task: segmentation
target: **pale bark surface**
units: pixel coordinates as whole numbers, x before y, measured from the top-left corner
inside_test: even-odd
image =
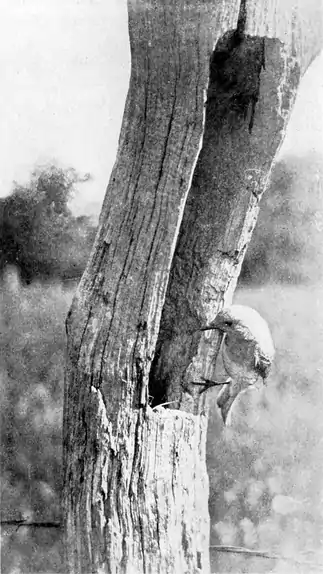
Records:
[[[221,302],[230,300],[257,214],[259,202],[276,152],[282,140],[301,74],[319,49],[318,17],[309,19],[315,31],[308,42],[308,26],[302,2],[287,2],[291,19],[286,18],[281,2],[244,1],[242,39],[234,46],[229,31],[236,28],[241,4],[237,1],[217,2],[128,0],[132,62],[131,77],[116,162],[106,194],[94,249],[67,318],[68,350],[65,391],[64,428],[64,514],[66,537],[67,568],[71,572],[172,573],[209,571],[208,483],[205,465],[206,416],[204,394],[199,399],[189,383],[212,372],[211,358],[213,341],[193,331],[204,321],[212,318]],[[148,405],[148,379],[157,342],[157,352],[149,383],[153,404],[173,399],[172,409],[152,408]],[[209,60],[215,46],[214,59],[210,72]]]

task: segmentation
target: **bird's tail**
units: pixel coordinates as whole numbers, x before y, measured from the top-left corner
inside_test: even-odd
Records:
[[[232,383],[224,386],[220,392],[217,399],[217,404],[221,412],[221,414],[224,424],[229,424],[229,415],[232,406],[237,396],[239,391],[235,392],[235,388],[232,388]]]
[[[224,385],[219,394],[217,398],[217,404],[220,409],[221,409],[230,398],[230,385]]]

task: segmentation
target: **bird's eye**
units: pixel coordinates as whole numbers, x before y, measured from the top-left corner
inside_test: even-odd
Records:
[[[233,325],[233,321],[231,320],[226,320],[225,323],[225,325],[231,327]]]

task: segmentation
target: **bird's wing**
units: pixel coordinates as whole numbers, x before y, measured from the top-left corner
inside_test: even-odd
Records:
[[[218,332],[217,344],[216,345],[214,348],[214,352],[213,354],[212,361],[213,365],[216,365],[218,358],[221,346],[223,343],[225,336],[225,334],[221,332]]]
[[[254,353],[255,359],[255,367],[260,376],[264,379],[268,377],[271,367],[272,362],[272,358],[267,355],[262,351],[258,345],[257,346],[256,344]]]

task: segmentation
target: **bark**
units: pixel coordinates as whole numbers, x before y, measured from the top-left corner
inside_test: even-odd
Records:
[[[211,57],[206,107],[206,118],[202,149],[198,159],[186,205],[170,273],[168,288],[150,380],[154,403],[171,400],[178,408],[194,413],[201,409],[200,397],[191,382],[201,380],[200,376],[215,380],[216,351],[220,343],[217,331],[212,331],[204,338],[196,331],[203,320],[205,324],[214,318],[220,306],[230,304],[246,250],[256,223],[261,195],[265,191],[274,159],[282,143],[301,76],[320,49],[319,25],[314,26],[314,18],[319,15],[319,3],[315,5],[317,11],[300,3],[298,12],[291,1],[287,20],[283,18],[284,12],[274,2],[242,2],[236,30],[225,32],[217,42]],[[301,42],[302,35],[310,30],[311,17],[313,43]]]
[[[259,199],[265,187],[271,165],[282,140],[301,74],[318,50],[318,42],[307,42],[301,2],[289,4],[290,19],[283,20],[276,2],[197,2],[193,0],[162,1],[128,0],[132,63],[131,75],[117,157],[103,205],[95,245],[67,319],[68,344],[64,412],[64,518],[66,541],[66,567],[69,572],[172,573],[209,571],[208,481],[205,464],[206,417],[205,394],[198,395],[190,382],[211,373],[215,340],[204,343],[196,330],[202,321],[212,318],[221,302],[230,300],[257,215]],[[175,402],[167,409],[157,405],[166,400]],[[318,28],[312,14],[311,26]]]

